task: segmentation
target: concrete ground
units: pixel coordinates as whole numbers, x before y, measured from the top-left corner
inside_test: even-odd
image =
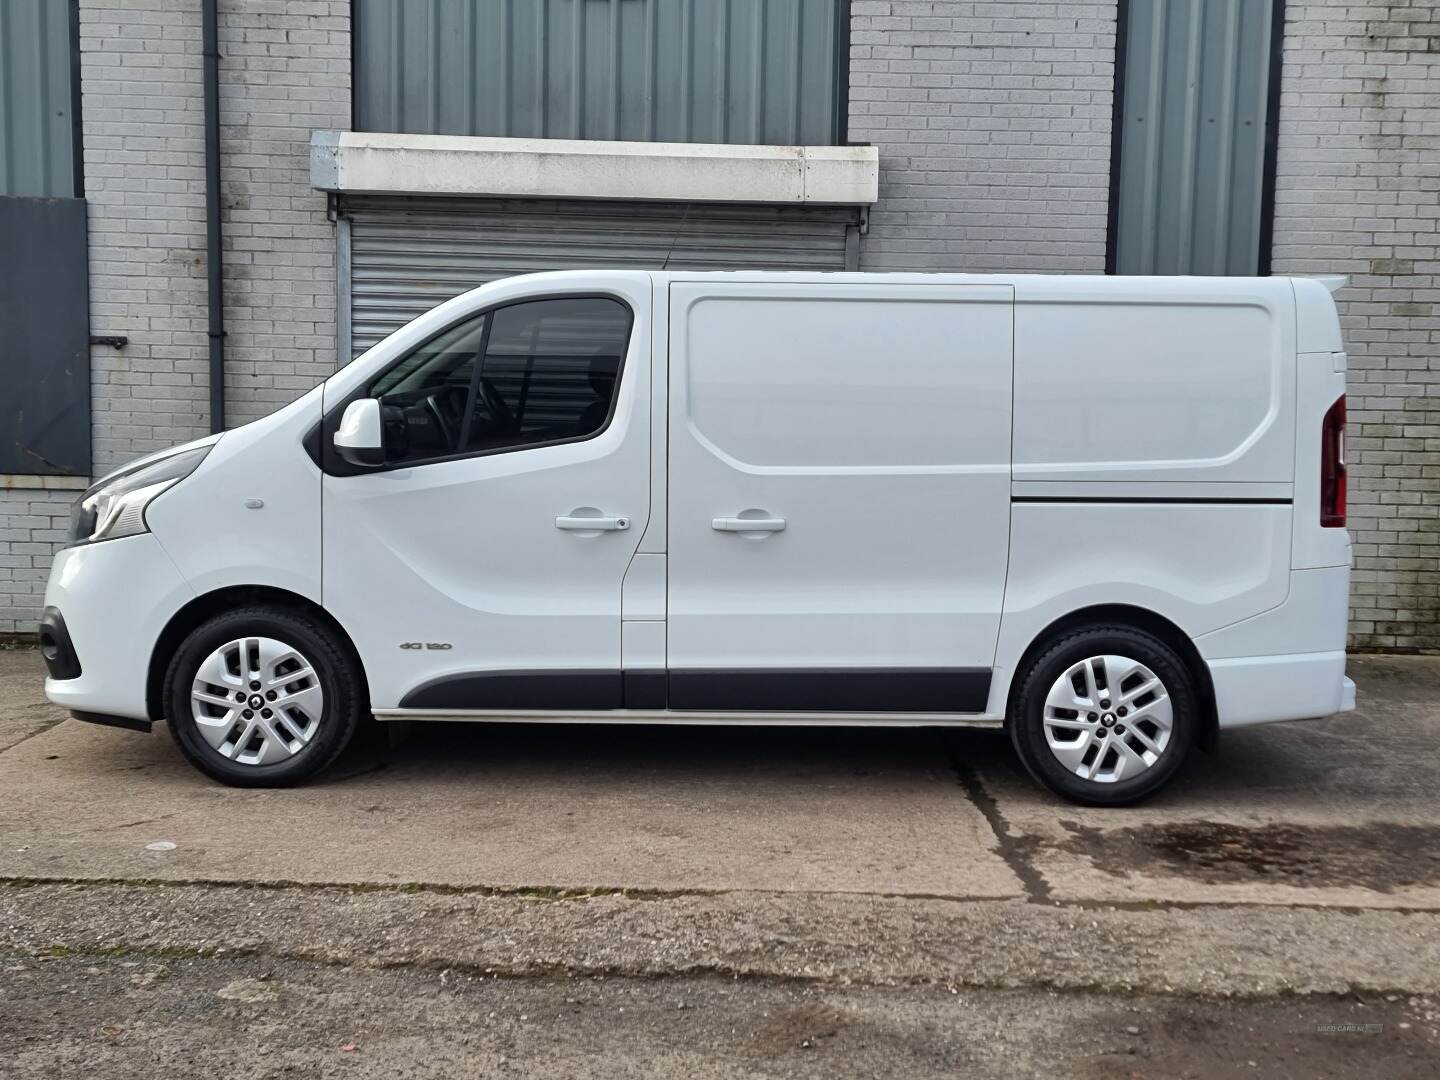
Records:
[[[394,747],[374,739],[316,784],[290,791],[226,790],[190,770],[161,730],[147,736],[78,724],[44,702],[37,655],[0,651],[0,1075],[234,1075],[770,1075],[1431,1076],[1440,1064],[1440,658],[1354,657],[1360,709],[1328,720],[1227,734],[1217,755],[1198,755],[1168,791],[1139,809],[1091,811],[1063,803],[1033,785],[997,734],[900,730],[432,726]]]

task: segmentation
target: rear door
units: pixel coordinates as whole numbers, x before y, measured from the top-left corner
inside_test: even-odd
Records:
[[[979,712],[985,708],[1002,603],[1009,530],[1013,289],[1004,285],[892,284],[716,284],[676,281],[670,295],[668,658],[671,708],[699,710]]]

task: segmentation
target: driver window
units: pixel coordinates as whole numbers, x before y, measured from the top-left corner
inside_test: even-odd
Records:
[[[631,326],[630,309],[616,300],[597,297],[572,297],[522,302],[486,312],[453,326],[413,351],[371,385],[370,395],[379,399],[385,426],[387,463],[395,464],[445,457],[461,453],[482,453],[584,438],[603,429],[611,413]]]
[[[387,462],[395,463],[446,456],[457,452],[478,354],[482,345],[487,315],[481,314],[448,329],[407,355],[373,384],[369,395],[379,399],[384,422]]]

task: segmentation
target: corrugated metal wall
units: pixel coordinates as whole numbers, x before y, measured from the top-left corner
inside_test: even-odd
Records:
[[[1123,274],[1255,274],[1259,265],[1268,86],[1274,0],[1129,0],[1126,10],[1117,213],[1115,219],[1114,270]]]
[[[342,210],[349,223],[350,338],[355,356],[405,323],[447,299],[499,277],[533,271],[595,267],[659,268],[668,261],[670,269],[845,270],[847,230],[856,220],[852,209],[724,205],[681,205],[608,202],[414,199],[376,196],[346,198]]]
[[[844,0],[355,0],[355,118],[358,131],[683,142],[826,145],[839,141],[842,119],[837,105],[844,73],[837,68]]]
[[[0,0],[0,195],[66,197],[75,196],[72,115],[71,16],[69,0]]]

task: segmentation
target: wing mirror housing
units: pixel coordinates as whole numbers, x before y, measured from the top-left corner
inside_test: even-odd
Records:
[[[336,451],[342,459],[353,465],[371,468],[383,465],[385,460],[384,436],[380,402],[374,398],[363,398],[351,402],[346,408],[333,440]]]

